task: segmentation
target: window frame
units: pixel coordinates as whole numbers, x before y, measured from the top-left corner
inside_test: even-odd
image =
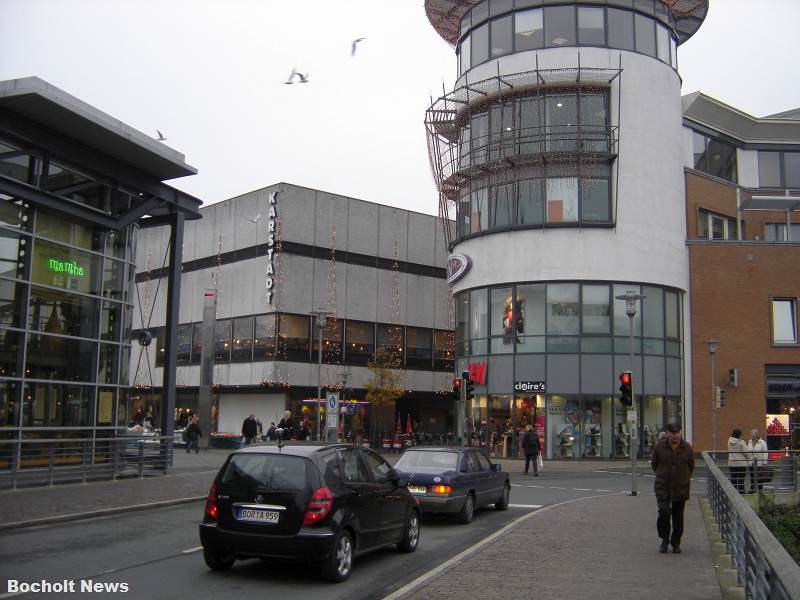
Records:
[[[771,342],[773,346],[798,346],[797,331],[797,299],[786,297],[770,297]],[[790,320],[792,339],[776,339],[777,328],[779,325],[776,315],[776,306],[786,303],[791,311],[786,315]]]

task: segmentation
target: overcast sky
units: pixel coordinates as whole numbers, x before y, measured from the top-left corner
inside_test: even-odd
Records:
[[[451,90],[456,68],[454,51],[430,27],[420,0],[0,0],[0,80],[35,75],[150,136],[161,130],[170,146],[181,152],[200,174],[169,182],[209,204],[281,181],[433,214],[437,212],[437,196],[428,161],[423,119],[431,97],[441,96],[443,83]],[[698,33],[678,50],[684,93],[700,90],[749,114],[764,116],[800,106],[800,45],[797,41],[800,0],[711,0],[709,15]],[[293,68],[309,76],[309,84],[284,85]],[[351,58],[351,40],[366,37]]]

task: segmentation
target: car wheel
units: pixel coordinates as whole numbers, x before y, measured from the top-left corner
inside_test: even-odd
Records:
[[[347,579],[352,569],[353,553],[354,553],[353,542],[351,535],[347,530],[341,530],[338,535],[335,542],[334,548],[330,555],[322,565],[321,573],[322,577],[330,581],[336,582],[340,582]]]
[[[457,516],[457,520],[459,523],[466,524],[470,523],[473,517],[474,513],[475,506],[474,497],[472,493],[468,493],[463,506],[461,510]]]
[[[397,545],[398,550],[409,553],[415,551],[418,545],[420,532],[420,518],[417,510],[412,509],[409,513],[401,540]]]
[[[203,549],[203,554],[206,565],[211,569],[215,571],[224,571],[230,569],[235,562],[235,558],[232,554],[216,552],[206,548]]]
[[[503,491],[499,500],[495,504],[495,510],[507,510],[509,506],[510,498],[510,486],[508,482],[506,482],[503,487]]]

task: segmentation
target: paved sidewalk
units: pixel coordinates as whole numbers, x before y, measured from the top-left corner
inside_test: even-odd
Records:
[[[483,594],[495,598],[592,598],[637,599],[648,596],[670,595],[685,600],[713,600],[722,598],[697,497],[686,504],[686,526],[682,555],[659,555],[655,528],[656,506],[651,479],[640,478],[639,496],[614,494],[578,499],[547,507],[520,518],[471,551],[465,551],[389,597],[400,600],[459,599]],[[28,522],[32,524],[133,509],[146,509],[162,503],[201,502],[205,497],[215,474],[230,451],[217,449],[190,455],[178,449],[168,475],[81,484],[71,484],[0,491],[0,531]],[[617,461],[546,461],[544,469],[551,481],[578,471],[606,470],[626,471],[631,464]],[[499,459],[503,469],[517,475],[522,469],[522,461]],[[645,462],[639,464],[638,473],[649,473]],[[393,464],[397,455],[386,456]]]

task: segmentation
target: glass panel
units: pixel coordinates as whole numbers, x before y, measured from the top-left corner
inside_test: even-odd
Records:
[[[609,222],[611,220],[610,215],[610,181],[606,179],[580,179],[581,188],[580,192],[581,198],[581,221]]]
[[[613,289],[614,303],[614,335],[629,335],[630,324],[629,323],[629,318],[626,313],[626,301],[623,299],[616,299],[617,296],[624,295],[629,291],[640,294],[640,288],[638,285],[624,284],[615,284]],[[637,300],[637,309],[633,324],[634,328],[634,336],[641,336],[641,311],[640,302]]]
[[[800,153],[796,152],[784,152],[785,187],[790,188],[800,188]]]
[[[534,9],[515,13],[515,23],[514,48],[516,52],[527,50],[540,48],[544,46],[544,37],[543,14],[542,9]]]
[[[308,361],[310,356],[309,329],[310,318],[308,316],[280,314],[279,319],[277,353],[276,360],[291,360]]]
[[[634,8],[639,11],[643,12],[649,15],[654,15],[654,11],[653,0],[634,0]],[[661,0],[658,1],[661,2]]]
[[[780,152],[776,152],[758,151],[759,187],[781,187],[781,179]]]
[[[122,298],[124,281],[125,263],[121,261],[108,258],[104,259],[103,286],[103,297],[121,300]]]
[[[491,48],[490,57],[493,58],[507,54],[512,52],[512,17],[508,16],[491,21]]]
[[[703,239],[709,239],[709,215],[707,211],[699,210],[698,213],[697,229],[698,231],[698,238]]]
[[[374,325],[370,323],[347,321],[345,326],[346,328],[345,340],[346,344],[345,361],[349,363],[366,365],[369,360],[371,360],[375,351],[374,338]]]
[[[773,343],[796,343],[795,309],[793,300],[773,300],[772,304],[773,312]]]
[[[4,230],[0,230],[0,275],[12,278],[24,278],[24,257],[30,246],[30,239],[11,231]]]
[[[466,193],[461,196],[458,207],[458,233],[459,237],[466,235],[470,233],[470,214],[471,208],[470,201],[469,188],[467,187]]]
[[[472,8],[471,15],[472,23],[476,25],[489,17],[489,11],[488,2],[481,2],[476,5]]]
[[[251,362],[253,358],[254,316],[248,316],[233,319],[233,332],[231,358],[231,362]]]
[[[519,196],[518,215],[518,223],[523,224],[540,224],[543,222],[544,204],[543,180],[539,179],[523,180],[518,183]]]
[[[15,327],[20,327],[22,322],[27,286],[23,284],[0,279],[0,325]]]
[[[471,355],[485,354],[487,350],[487,345],[486,341],[487,333],[487,313],[488,309],[487,304],[487,289],[475,290],[470,292],[470,328],[471,350]]]
[[[30,229],[32,221],[29,217],[29,208],[20,200],[16,200],[11,196],[0,192],[0,223],[13,227],[18,227],[26,230]]]
[[[231,339],[231,319],[225,319],[216,321],[214,328],[214,363],[225,363],[230,361]]]
[[[412,327],[406,327],[407,343],[406,362],[407,368],[417,368],[429,370],[432,366],[432,349],[433,335],[432,329]]]
[[[581,337],[581,353],[599,353],[608,354],[612,353],[612,337]]]
[[[514,322],[512,292],[511,287],[507,288],[491,288],[490,326],[490,331],[493,338],[492,343],[492,353],[506,353],[513,352]]]
[[[403,362],[404,333],[402,325],[393,325],[379,324],[377,329],[378,335],[378,341],[377,339],[378,349],[385,350],[387,359],[391,361],[393,365],[402,366]]]
[[[670,63],[672,67],[676,69],[678,68],[677,51],[677,43],[674,37],[670,34]]]
[[[563,284],[548,284],[547,289],[547,335],[577,335],[579,331],[579,289],[578,284],[565,283]]]
[[[469,331],[469,293],[465,292],[457,295],[455,304],[456,316],[456,335],[457,352],[460,357],[468,354]]]
[[[546,107],[547,141],[547,151],[566,151],[576,149],[578,124],[577,103],[577,96],[573,94],[553,94],[547,96],[545,102]]]
[[[488,154],[489,128],[488,113],[480,113],[482,114],[473,115],[471,119],[470,131],[471,159],[474,164],[482,164],[486,162]]]
[[[31,281],[48,285],[95,295],[99,295],[99,282],[102,265],[102,257],[40,240],[35,240],[33,249]]]
[[[608,28],[608,45],[613,48],[628,50],[634,50],[633,14],[628,11],[617,9],[607,8]]]
[[[643,350],[644,354],[655,355],[659,355],[659,356],[664,354],[664,339],[643,338],[642,343]]]
[[[35,379],[45,379],[88,382],[95,381],[95,362],[96,342],[45,335],[28,334],[28,339],[26,363],[26,376]]]
[[[64,335],[91,338],[96,338],[98,329],[98,301],[90,298],[49,289],[32,286],[28,314],[28,326],[31,330]]]
[[[675,292],[665,291],[665,321],[666,325],[665,329],[666,337],[675,339],[680,338],[678,325],[679,321],[678,306],[678,297]]]
[[[328,318],[325,322],[325,327],[323,333],[323,362],[329,364],[338,364],[342,362],[343,358],[343,335],[344,321],[341,319]],[[312,338],[312,361],[318,361],[319,357],[317,353],[319,342],[319,330],[314,327]]]
[[[39,235],[55,241],[93,251],[104,252],[105,232],[97,228],[65,220],[63,216],[40,209],[37,210],[35,232]]]
[[[543,100],[539,98],[525,99],[517,101],[518,111],[518,116],[520,147],[519,151],[521,155],[535,154],[542,151],[543,129]]]
[[[23,426],[71,426],[80,427],[92,425],[92,399],[94,392],[94,388],[86,386],[51,384],[30,384],[26,386],[23,402],[23,415],[22,422]]]
[[[0,340],[3,340],[0,344],[0,376],[17,377],[21,372],[19,367],[21,343],[23,334],[13,331],[0,329]]]
[[[0,155],[6,155],[0,157],[0,175],[8,177],[24,183],[32,183],[30,164],[33,157],[21,150],[6,143],[0,143]]]
[[[668,64],[670,59],[669,38],[669,33],[666,27],[657,24],[656,31],[657,53],[658,59]]]
[[[579,98],[580,112],[580,128],[579,133],[583,146],[584,151],[604,152],[608,151],[608,141],[609,133],[608,128],[607,99],[604,94],[581,94]]]
[[[96,410],[96,424],[99,426],[111,426],[114,422],[113,412],[116,401],[115,397],[117,388],[99,388],[97,392],[98,396]]]
[[[253,361],[260,361],[269,359],[275,356],[275,314],[267,314],[265,315],[259,315],[255,317],[255,335],[253,351]]]
[[[192,324],[182,324],[177,326],[177,348],[176,359],[178,365],[190,365],[191,353]]]
[[[656,56],[655,45],[655,35],[654,22],[652,19],[636,13],[635,18],[636,51],[651,56]]]
[[[561,396],[551,395],[548,399],[547,414],[547,456],[556,459],[566,459],[581,458],[581,441],[583,426],[583,413],[578,395],[567,395]]]
[[[709,139],[708,148],[708,172],[712,175],[725,179],[729,181],[736,182],[736,147],[714,139]]]
[[[471,132],[469,122],[462,129],[460,133],[459,150],[459,168],[465,168],[471,164]],[[468,187],[465,187],[461,192],[468,191]]]
[[[500,158],[510,156],[514,156],[516,152],[514,141],[515,128],[514,121],[515,106],[511,101],[501,105],[499,104],[490,108],[490,160],[496,161]]]
[[[0,383],[0,427],[13,427],[17,426],[17,422],[19,409],[19,400],[17,396],[18,388],[18,383],[9,381]],[[0,446],[0,453],[8,450],[8,446],[4,447]],[[3,350],[0,350],[1,355]]]
[[[122,345],[120,352],[121,356],[120,363],[120,378],[119,380],[121,385],[130,385],[129,377],[130,363],[131,347],[127,345]]]
[[[692,135],[692,139],[694,162],[694,168],[701,171],[707,171],[706,160],[706,137],[693,130]]]
[[[582,311],[583,325],[582,330],[584,334],[610,334],[611,317],[609,295],[609,287],[606,285],[583,285],[582,290],[583,298]]]
[[[513,222],[513,184],[504,184],[492,188],[492,217],[493,221],[492,226],[493,229],[504,228],[510,226]]]
[[[711,225],[711,239],[715,239],[720,240],[725,239],[725,219],[722,218],[716,215],[710,215]]]
[[[471,66],[471,34],[462,41],[460,48],[460,55],[461,73],[467,71]]]
[[[471,197],[472,204],[471,225],[471,232],[476,233],[487,230],[489,218],[488,203],[488,190],[484,188],[472,192]]]
[[[578,40],[580,44],[589,45],[605,45],[605,35],[604,12],[602,8],[598,8],[578,7]]]
[[[454,367],[454,343],[455,337],[453,331],[435,330],[434,335],[434,369],[452,372]]]
[[[122,315],[123,305],[113,302],[103,301],[102,306],[102,311],[100,317],[100,339],[112,341],[120,341],[120,336],[123,324]],[[187,347],[187,361],[189,349]]]
[[[98,377],[97,380],[99,383],[118,384],[119,347],[119,345],[99,343]]]
[[[478,65],[489,59],[489,24],[483,24],[471,33],[472,44],[471,49],[472,66]]]
[[[520,319],[517,324],[518,334],[533,335],[541,335],[546,333],[546,286],[543,284],[536,284],[532,285],[522,285],[517,287],[517,293],[518,311],[520,315]],[[518,343],[522,344],[526,341],[522,339]]]
[[[664,313],[663,293],[660,288],[650,287],[642,287],[642,294],[646,297],[641,301],[643,305],[641,309],[643,313],[643,336],[662,338],[664,337],[664,321],[663,317]]]
[[[202,323],[194,323],[192,326],[192,341],[191,360],[191,364],[200,364],[203,342],[202,335]]]
[[[503,14],[512,10],[513,6],[513,0],[491,0],[490,7],[490,16],[494,16],[498,15]]]
[[[548,178],[546,183],[547,201],[547,223],[569,222],[573,222],[577,221],[578,188],[578,178]]]
[[[576,38],[575,31],[575,8],[572,6],[557,6],[544,8],[545,33],[546,37],[546,46],[553,47],[575,45]]]

